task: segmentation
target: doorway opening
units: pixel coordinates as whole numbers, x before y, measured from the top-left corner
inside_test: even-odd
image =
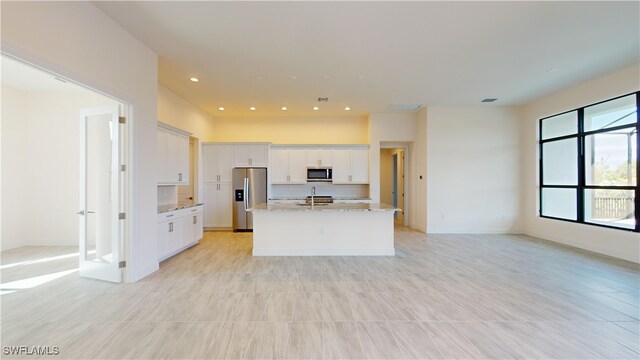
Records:
[[[408,188],[406,180],[407,148],[401,147],[383,147],[381,144],[380,155],[380,202],[390,204],[402,210],[394,214],[396,225],[408,226],[408,209],[407,198]]]
[[[129,202],[128,149],[128,105],[118,100],[77,84],[70,80],[28,64],[3,53],[0,58],[2,69],[2,102],[1,167],[2,219],[0,240],[2,263],[0,267],[2,281],[0,292],[4,294],[40,287],[53,286],[61,279],[76,279],[80,276],[115,282],[123,281],[122,261],[129,228],[126,216]]]

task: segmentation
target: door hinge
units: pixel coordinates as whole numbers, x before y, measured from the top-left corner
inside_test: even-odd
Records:
[[[119,117],[119,123],[121,124],[125,124],[126,122],[126,117]]]
[[[126,219],[126,213],[119,213],[119,219],[122,220]]]
[[[125,166],[124,164],[120,166],[120,170],[123,172],[127,171],[126,170],[126,164]]]
[[[119,268],[126,268],[126,261],[120,261],[119,264]]]

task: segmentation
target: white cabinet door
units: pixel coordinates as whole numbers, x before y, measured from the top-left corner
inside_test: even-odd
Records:
[[[193,242],[194,232],[194,227],[193,225],[194,217],[187,213],[182,220],[181,218],[182,224],[182,235],[180,241],[180,247],[185,247],[189,245]]]
[[[310,147],[306,149],[306,163],[308,167],[319,167],[320,165],[319,151],[320,149],[316,147]]]
[[[203,213],[204,212],[200,211],[193,214],[192,215],[192,220],[193,218],[192,225],[193,229],[192,233],[192,237],[190,240],[191,243],[194,243],[198,241],[203,238],[203,225],[202,221],[203,217]]]
[[[233,187],[231,183],[220,183],[218,189],[218,208],[219,216],[217,225],[215,227],[227,228],[231,228],[233,225]]]
[[[365,147],[353,147],[351,150],[351,177],[350,179],[352,183],[369,184],[369,148]]]
[[[182,239],[183,235],[184,219],[176,219],[169,222],[168,246],[168,252],[172,253],[176,251],[182,247]]]
[[[269,145],[252,145],[251,148],[250,166],[257,167],[268,167],[268,161]]]
[[[227,228],[232,227],[233,206],[232,189],[232,183],[206,183],[204,187],[204,207],[203,222],[205,227],[218,228]]]
[[[306,148],[297,147],[288,149],[288,168],[289,182],[287,183],[294,184],[305,184],[306,182],[307,165],[306,154]]]
[[[178,154],[180,150],[180,142],[177,134],[167,130],[166,135],[166,171],[166,181],[170,183],[178,183],[182,175],[179,175],[179,161]]]
[[[220,222],[215,217],[219,217],[218,212],[218,191],[219,183],[205,183],[203,191],[204,208],[203,219],[203,225],[206,227],[216,227],[216,224]]]
[[[222,182],[231,182],[232,178],[234,153],[234,147],[231,145],[216,145],[218,148],[218,161],[219,165],[218,174],[219,176],[217,181]]]
[[[270,174],[272,184],[287,184],[289,179],[288,168],[288,149],[281,147],[272,147],[271,151],[269,172]]]
[[[333,149],[331,148],[326,147],[322,147],[318,149],[318,154],[319,166],[322,167],[329,167],[333,166]]]
[[[234,167],[250,167],[251,149],[251,145],[234,145],[233,164]]]
[[[158,127],[157,132],[157,183],[161,183],[166,182],[166,175],[167,171],[166,166],[166,130]]]
[[[234,150],[232,145],[212,144],[205,144],[202,148],[204,182],[231,182],[232,179],[233,159]]]
[[[157,132],[158,171],[159,175],[158,179],[158,183],[171,184],[189,184],[189,140],[187,136],[164,129],[158,127]]]
[[[169,222],[161,222],[163,223],[158,223],[157,228],[157,258],[160,259],[165,257],[169,252],[169,233],[170,227]]]
[[[351,149],[348,147],[335,147],[333,150],[333,184],[346,184],[350,183],[351,173]]]
[[[219,167],[218,152],[219,146],[212,144],[203,144],[201,150],[202,156],[203,182],[216,182],[218,178],[219,173],[218,172]]]
[[[189,184],[190,178],[190,174],[189,137],[177,134],[174,140],[176,143],[176,171],[178,174],[178,182],[181,184]]]

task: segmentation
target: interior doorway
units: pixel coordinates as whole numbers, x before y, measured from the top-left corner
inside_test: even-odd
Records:
[[[2,220],[0,241],[2,260],[1,272],[2,278],[1,293],[8,293],[40,286],[67,276],[77,277],[82,276],[117,282],[123,281],[123,270],[120,268],[129,229],[126,217],[129,201],[128,150],[128,105],[118,100],[77,84],[69,80],[2,53],[2,131],[0,143],[2,148],[1,177]]]
[[[406,178],[405,174],[406,170],[406,155],[407,149],[394,147],[396,148],[380,148],[380,201],[401,209],[401,211],[394,213],[396,224],[408,226],[406,219],[407,207],[406,197],[407,193]]]

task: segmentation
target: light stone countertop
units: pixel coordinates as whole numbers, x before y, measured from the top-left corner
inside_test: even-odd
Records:
[[[297,211],[391,211],[393,212],[401,210],[389,205],[381,203],[343,203],[321,204],[315,204],[313,207],[309,204],[273,204],[261,203],[249,209],[248,211],[256,212],[263,211],[280,211],[284,212]]]
[[[332,197],[334,201],[336,200],[340,201],[341,200],[361,200],[365,201],[367,200],[371,200],[371,198],[369,197]],[[305,196],[303,197],[281,197],[269,198],[269,200],[277,201],[280,200],[298,200],[305,201],[307,197]],[[323,196],[321,195],[317,195],[318,197]]]
[[[158,214],[177,210],[203,205],[203,203],[180,203],[178,204],[174,204],[164,205],[158,206],[157,211]]]

